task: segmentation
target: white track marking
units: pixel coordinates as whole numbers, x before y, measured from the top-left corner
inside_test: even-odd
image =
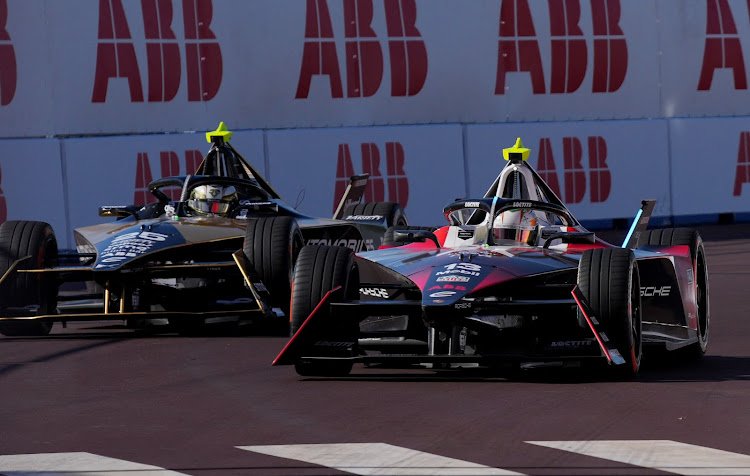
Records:
[[[302,461],[360,475],[428,476],[457,475],[516,475],[523,474],[469,462],[382,443],[349,443],[345,444],[311,444],[289,445],[240,446],[236,448],[278,457]]]
[[[117,474],[140,476],[172,476],[185,474],[153,466],[82,452],[69,452],[67,453],[51,453],[8,455],[0,455],[0,474],[11,476],[110,476]]]
[[[750,456],[721,450],[667,440],[606,440],[602,441],[527,441],[527,443],[553,448],[590,456],[683,475],[750,475]]]

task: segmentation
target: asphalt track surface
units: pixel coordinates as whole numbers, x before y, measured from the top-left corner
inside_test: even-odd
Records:
[[[699,227],[705,240],[710,277],[710,346],[703,360],[685,363],[677,359],[644,358],[641,374],[634,382],[609,381],[586,372],[542,372],[513,381],[478,375],[435,374],[424,369],[401,372],[356,367],[347,379],[302,379],[289,367],[271,367],[271,362],[286,342],[285,338],[253,335],[192,337],[132,331],[111,323],[77,323],[63,330],[58,323],[48,338],[0,338],[0,474],[87,474],[141,475],[146,474],[233,475],[408,474],[519,474],[542,475],[750,474],[750,327],[749,323],[750,224]]]

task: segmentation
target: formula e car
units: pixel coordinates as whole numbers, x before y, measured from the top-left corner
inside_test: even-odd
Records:
[[[530,151],[518,142],[502,152],[507,163],[483,198],[457,200],[443,208],[450,225],[440,227],[395,227],[388,230],[382,249],[358,253],[340,247],[306,246],[300,253],[293,280],[292,323],[294,334],[273,365],[294,365],[299,375],[346,376],[354,363],[386,367],[419,366],[435,369],[477,367],[512,372],[543,366],[578,367],[593,363],[610,363],[613,376],[632,377],[638,373],[644,349],[659,347],[669,350],[684,348],[684,355],[699,356],[705,354],[709,333],[709,283],[704,246],[698,232],[689,228],[646,229],[655,201],[645,199],[621,247],[603,241],[582,226],[527,161]]]
[[[117,218],[114,222],[75,229],[76,253],[59,251],[54,232],[48,223],[28,221],[7,221],[0,228],[0,333],[9,336],[36,336],[49,334],[54,322],[113,319],[134,323],[165,318],[181,332],[199,332],[206,323],[228,320],[243,323],[259,322],[274,323],[288,335],[291,270],[301,248],[310,242],[349,246],[354,251],[377,249],[389,225],[409,225],[401,205],[390,202],[360,203],[369,176],[353,176],[332,220],[306,216],[285,203],[263,177],[228,143],[231,135],[222,122],[217,130],[205,134],[211,147],[195,174],[161,178],[148,185],[155,201],[146,205],[104,206],[99,209],[100,216]],[[60,292],[61,285],[70,283],[65,292]]]

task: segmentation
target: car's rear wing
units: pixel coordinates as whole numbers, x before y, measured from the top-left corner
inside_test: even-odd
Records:
[[[341,219],[346,208],[352,205],[358,204],[364,194],[368,179],[369,179],[369,174],[362,174],[358,175],[350,176],[350,181],[339,203],[333,216],[333,219]]]
[[[652,199],[647,200],[643,200],[641,206],[634,219],[630,229],[621,246],[623,248],[627,248],[631,249],[637,246],[639,235],[648,228],[647,226],[654,208],[656,200]]]

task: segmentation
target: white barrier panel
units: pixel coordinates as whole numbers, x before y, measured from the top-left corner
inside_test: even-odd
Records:
[[[673,208],[675,216],[741,212],[750,212],[750,125],[745,118],[716,118],[714,119],[683,119],[670,121],[671,152],[672,160]]]
[[[299,211],[313,216],[330,217],[351,175],[369,172],[370,178],[364,201],[388,201],[401,203],[411,224],[436,225],[446,223],[441,208],[455,198],[465,194],[465,185],[461,127],[454,125],[422,126],[351,128],[267,132],[269,166],[276,189],[289,204],[294,205],[300,200]]]
[[[102,218],[98,216],[98,206],[107,205],[146,204],[157,200],[148,190],[148,184],[153,180],[168,176],[184,175],[194,172],[211,146],[206,142],[205,133],[187,134],[108,137],[64,140],[63,145],[66,168],[68,199],[71,229],[83,226],[112,221],[112,218]],[[261,132],[249,131],[235,132],[230,141],[234,148],[261,173],[265,175],[263,156],[263,136]],[[179,190],[173,190],[174,200],[179,198]]]
[[[650,121],[605,121],[578,123],[553,123],[482,125],[466,127],[466,159],[468,166],[470,196],[480,197],[484,195],[506,162],[502,159],[502,149],[513,146],[517,137],[521,138],[524,146],[532,150],[529,161],[579,220],[596,220],[634,217],[643,199],[657,199],[653,216],[671,216],[670,184],[666,120]]]
[[[52,226],[57,238],[59,247],[64,248],[67,233],[65,199],[62,178],[62,170],[60,156],[60,142],[55,139],[29,139],[27,140],[4,140],[0,141],[0,197],[0,223],[9,220],[30,220],[47,222]]]
[[[522,0],[459,2],[452,0],[345,1],[341,0],[219,0],[65,0],[4,0],[8,15],[0,14],[0,121],[4,137],[202,130],[206,117],[219,117],[239,129],[438,123],[583,120],[610,118],[651,118],[660,116],[660,82],[675,84],[685,80],[682,68],[667,68],[673,78],[660,78],[659,41],[679,45],[687,38],[704,38],[705,24],[689,22],[684,29],[662,30],[656,0],[629,0],[545,2]],[[661,17],[684,16],[696,8],[694,2],[660,2]],[[732,101],[726,107],[737,113],[748,109]]]
[[[750,64],[750,19],[747,2],[743,0],[680,1],[662,0],[657,2],[660,25],[660,41],[662,96],[662,117],[679,117],[725,115],[750,115],[750,93],[748,89],[748,68]]]

